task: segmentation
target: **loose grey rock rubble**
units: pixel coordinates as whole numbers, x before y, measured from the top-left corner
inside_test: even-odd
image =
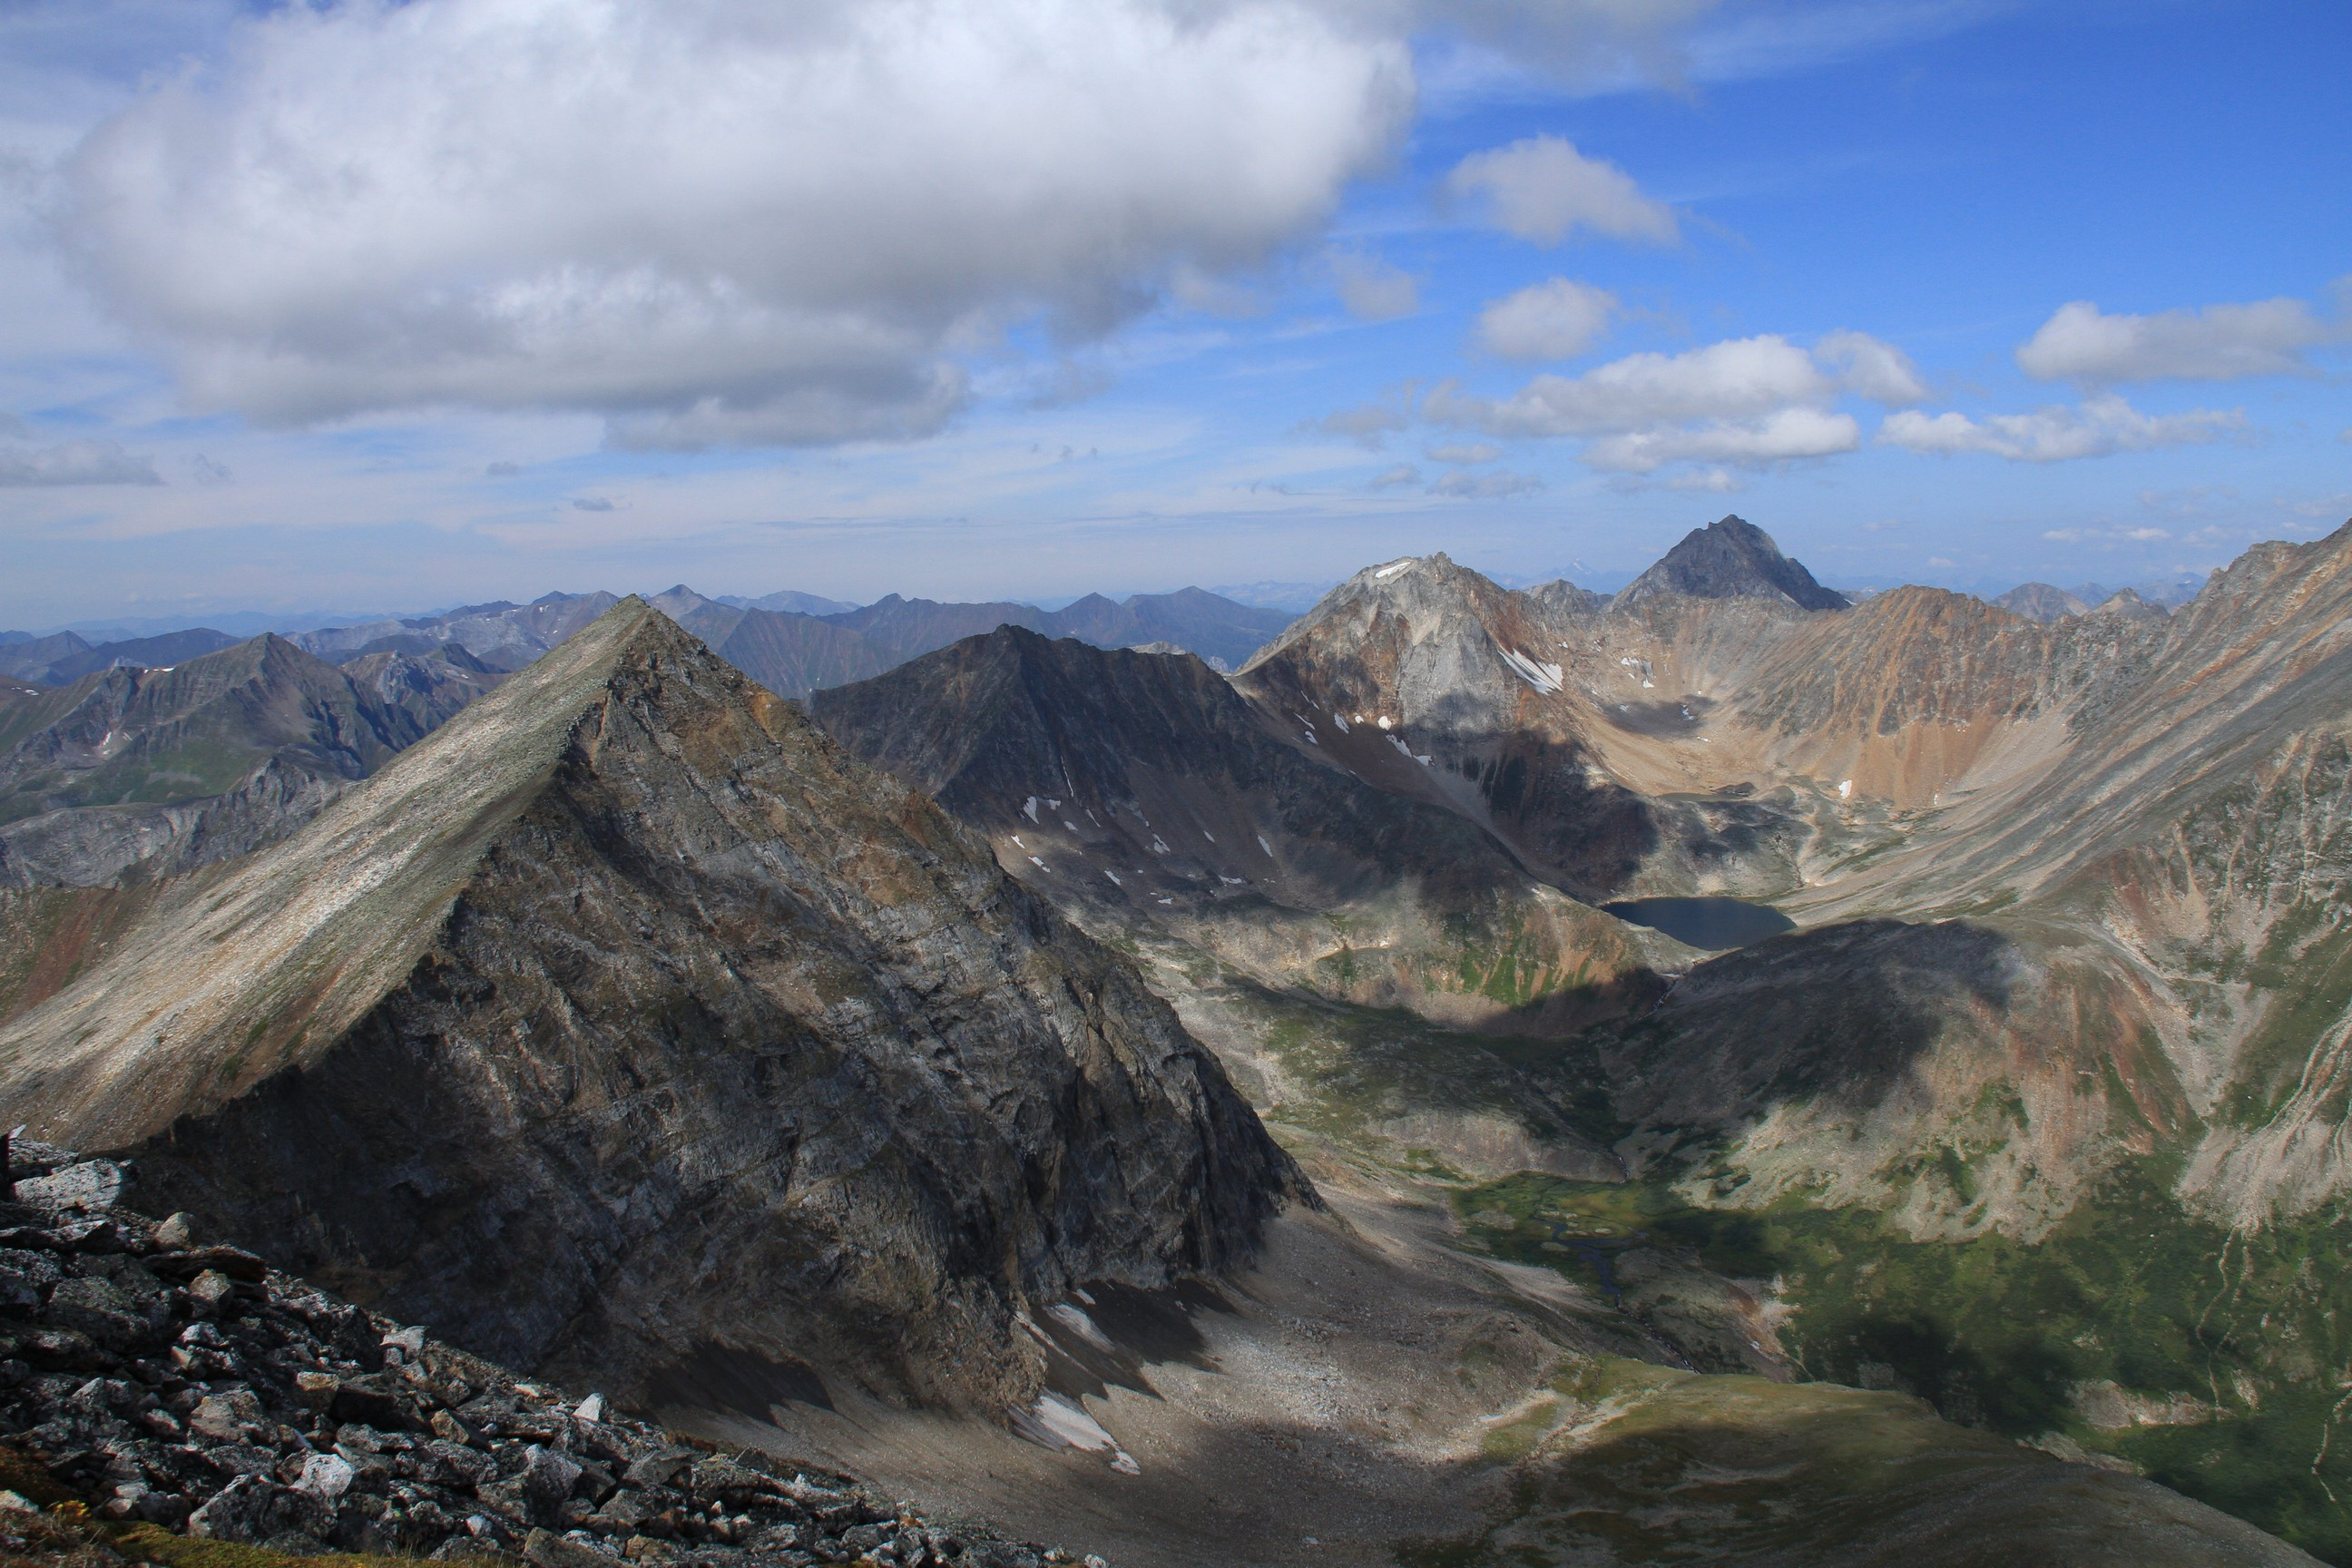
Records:
[[[122,1165],[17,1143],[16,1203],[0,1202],[0,1440],[36,1455],[58,1480],[92,1498],[100,1516],[310,1556],[339,1550],[449,1559],[506,1556],[545,1568],[610,1568],[615,1560],[722,1568],[791,1568],[829,1563],[1023,1568],[1077,1561],[1066,1553],[933,1521],[878,1499],[846,1478],[781,1463],[755,1450],[726,1454],[615,1413],[604,1399],[535,1384],[281,1273],[236,1247],[200,1245],[184,1215],[159,1223],[112,1205],[130,1175]]]

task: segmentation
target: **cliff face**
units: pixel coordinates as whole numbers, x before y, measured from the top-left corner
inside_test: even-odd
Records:
[[[135,1150],[162,1200],[479,1350],[657,1400],[713,1365],[814,1368],[894,1396],[1004,1406],[1034,1394],[1039,1352],[1013,1329],[1019,1315],[1093,1279],[1157,1287],[1244,1258],[1265,1217],[1304,1186],[1216,1067],[1127,967],[1012,882],[936,806],[849,759],[792,710],[632,600],[343,797],[294,839],[205,879],[116,942],[114,958],[0,1033],[4,1113],[84,1146]]]

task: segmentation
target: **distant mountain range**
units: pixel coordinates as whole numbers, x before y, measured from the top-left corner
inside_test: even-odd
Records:
[[[65,687],[95,671],[122,666],[164,668],[230,646],[238,639],[207,626],[92,646],[71,630],[38,638],[11,633],[0,646],[0,675],[45,687]]]
[[[92,646],[72,632],[0,642],[0,884],[95,886],[150,879],[246,851],[300,826],[348,785],[617,605],[603,593],[467,605],[435,616],[381,619],[241,643],[208,627]],[[860,608],[793,593],[731,603],[708,598],[681,584],[652,599],[655,606],[771,690],[792,699],[882,674],[908,659],[1007,624],[1107,647],[1150,645],[1194,651],[1220,668],[1241,661],[1290,622],[1288,615],[1238,605],[1195,588],[1117,602],[1093,595],[1053,613],[1014,603],[953,604],[891,596]]]
[[[379,649],[334,667],[282,638],[267,635],[159,668],[115,664],[58,689],[0,685],[0,887],[145,881],[244,853],[283,837],[325,806],[347,784],[367,775],[496,685],[500,678],[457,646],[416,655]]]
[[[865,607],[789,590],[754,598],[733,595],[709,598],[681,584],[649,599],[719,649],[751,616],[823,621],[846,636],[750,622],[757,628],[739,650],[766,667],[741,666],[782,693],[797,699],[822,686],[878,673],[907,658],[1006,623],[1110,647],[1163,641],[1198,654],[1218,668],[1234,668],[1291,621],[1292,615],[1192,588],[1117,601],[1093,594],[1053,612],[1018,602],[947,603],[890,595]],[[416,653],[451,642],[462,646],[491,669],[510,672],[540,656],[619,601],[602,592],[583,595],[550,594],[525,605],[499,600],[422,616],[362,619],[284,634],[297,645],[331,661],[375,650]],[[72,630],[38,637],[19,631],[0,632],[0,675],[40,686],[65,686],[92,671],[118,665],[163,666],[242,640],[209,626],[93,644]]]

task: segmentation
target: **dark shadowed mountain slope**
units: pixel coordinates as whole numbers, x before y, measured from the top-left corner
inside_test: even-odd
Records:
[[[910,662],[877,679],[816,694],[811,706],[817,721],[851,750],[929,794],[966,824],[1006,843],[1011,864],[1048,865],[1082,897],[1103,902],[1244,900],[1324,909],[1408,877],[1427,879],[1440,897],[1486,889],[1517,873],[1507,856],[1476,829],[1445,813],[1383,793],[1276,737],[1224,679],[1191,655],[1104,649],[1008,626]]]
[[[709,599],[682,584],[647,598],[648,604],[716,650],[744,616],[744,607]]]
[[[0,674],[38,685],[52,685],[59,683],[47,679],[48,672],[56,668],[79,662],[90,655],[92,645],[70,630],[35,638],[18,634],[18,639],[0,648]]]
[[[863,608],[824,617],[830,624],[859,631],[887,668],[1003,625],[1021,626],[1051,637],[1071,637],[1106,648],[1166,642],[1223,665],[1238,665],[1290,622],[1288,614],[1238,605],[1196,587],[1164,595],[1136,595],[1121,604],[1094,594],[1054,613],[1020,604],[946,604],[890,596]]]
[[[845,754],[790,708],[634,599],[349,793],[298,836],[235,866],[205,873],[113,944],[111,960],[0,1031],[0,1104],[7,1116],[89,1148],[134,1149],[157,1199],[480,1350],[656,1403],[673,1384],[802,1365],[891,1394],[1004,1409],[1038,1393],[1043,1352],[1015,1324],[1092,1279],[1158,1287],[1235,1264],[1298,1180],[1213,1063],[1128,967],[1010,879],[935,805]]]
[[[1806,610],[1843,609],[1849,604],[1843,595],[1822,586],[1803,565],[1783,555],[1769,534],[1736,516],[1730,516],[1692,532],[1615,596],[1615,603],[1623,606],[1664,595],[1709,599],[1748,597],[1782,601]]]
[[[845,612],[857,607],[855,604],[797,591],[784,590],[754,598],[734,595],[719,595],[717,602],[736,607],[808,616],[821,616]]]

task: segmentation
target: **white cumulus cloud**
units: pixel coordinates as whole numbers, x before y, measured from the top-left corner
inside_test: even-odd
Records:
[[[2086,398],[2079,407],[2052,405],[2026,414],[1988,416],[1979,420],[1953,411],[1931,416],[1915,409],[1888,415],[1878,431],[1878,441],[1930,455],[1986,454],[2015,461],[2051,462],[2207,442],[2246,425],[2242,412],[2199,409],[2166,416],[2142,414],[2119,396],[2111,394]]]
[[[1836,371],[1847,390],[1888,406],[1922,401],[1928,392],[1913,362],[1900,349],[1864,333],[1842,330],[1825,335],[1817,342],[1813,351],[1816,360]]]
[[[1672,244],[1680,235],[1674,210],[1642,193],[1633,178],[1611,162],[1584,156],[1569,140],[1543,134],[1467,156],[1449,174],[1445,189],[1455,198],[1483,204],[1489,222],[1517,237],[1545,245],[1558,244],[1580,226],[1615,238]]]
[[[2171,310],[2150,315],[2106,314],[2088,300],[2063,304],[2015,354],[2018,365],[2035,379],[2096,386],[2162,380],[2227,380],[2263,375],[2311,374],[2305,351],[2329,339],[2331,331],[2302,300],[2282,298],[2262,301]]]
[[[1858,422],[1849,414],[1801,406],[1781,409],[1756,419],[1713,421],[1692,426],[1671,426],[1601,437],[1586,447],[1583,459],[1597,468],[1645,474],[1669,463],[1689,460],[1755,465],[1796,458],[1823,457],[1853,450],[1861,444]]]
[[[1603,334],[1620,305],[1616,296],[1596,286],[1565,278],[1553,278],[1488,303],[1480,314],[1477,331],[1479,344],[1500,358],[1527,361],[1571,359],[1582,353]]]
[[[1452,383],[1436,387],[1423,402],[1423,415],[1436,423],[1469,426],[1503,437],[1584,437],[1583,459],[1598,468],[1642,474],[1680,461],[1762,464],[1852,450],[1861,442],[1856,420],[1832,405],[1846,394],[1878,399],[1916,394],[1917,378],[1900,352],[1864,334],[1842,332],[1824,338],[1811,353],[1775,334],[1726,341],[1675,355],[1649,352],[1627,356],[1576,376],[1538,374],[1510,397],[1497,400],[1466,395]]]
[[[1402,38],[1336,10],[1265,0],[828,0],[782,7],[742,0],[353,0],[331,7],[274,7],[244,22],[225,58],[164,80],[89,136],[67,164],[60,224],[86,274],[119,312],[172,345],[192,402],[284,423],[429,405],[595,410],[622,444],[799,443],[923,434],[950,418],[967,395],[961,359],[1023,319],[1045,318],[1066,342],[1107,331],[1172,282],[1246,268],[1322,225],[1348,179],[1385,159],[1412,111],[1411,60]]]

